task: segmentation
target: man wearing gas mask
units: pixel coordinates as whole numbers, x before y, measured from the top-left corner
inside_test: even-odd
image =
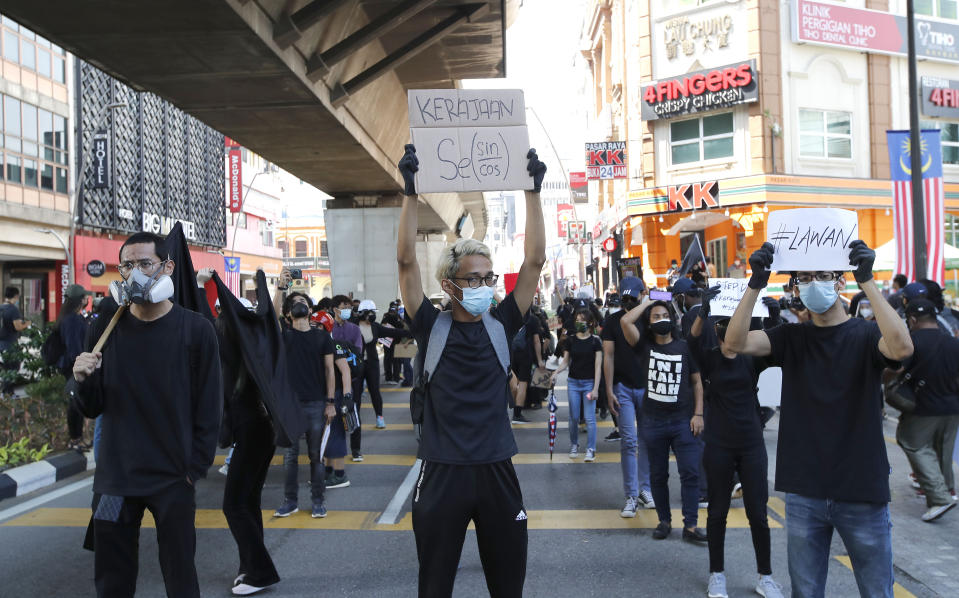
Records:
[[[747,290],[727,328],[725,343],[731,352],[768,358],[768,364],[781,367],[783,376],[775,489],[786,493],[787,547],[792,596],[800,598],[822,596],[825,590],[828,558],[833,530],[837,531],[847,549],[861,595],[892,598],[894,581],[890,516],[889,464],[886,453],[879,397],[882,370],[895,367],[913,354],[913,344],[906,325],[883,298],[873,278],[874,251],[859,239],[850,243],[849,263],[855,279],[874,309],[875,322],[849,316],[838,295],[846,288],[842,271],[800,271],[791,273],[800,297],[812,320],[803,324],[787,324],[766,330],[749,331],[749,319],[760,292],[768,283],[775,247],[767,242],[749,258],[752,273]]]
[[[159,558],[168,597],[199,598],[200,593],[194,561],[196,547],[194,486],[213,462],[221,413],[222,385],[218,346],[213,326],[206,319],[169,301],[175,292],[171,276],[175,268],[160,237],[144,232],[132,235],[120,248],[119,269],[123,281],[113,283],[111,290],[118,304],[130,306],[121,316],[101,352],[80,354],[73,365],[72,401],[87,418],[101,416],[102,438],[93,489],[95,559],[94,574],[98,597],[132,597],[136,589],[139,529],[144,511],[149,509],[156,523]]]

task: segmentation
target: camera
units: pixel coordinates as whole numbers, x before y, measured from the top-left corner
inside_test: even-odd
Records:
[[[797,297],[785,295],[779,299],[780,307],[783,310],[794,309],[792,310],[801,311],[805,309],[801,299]]]
[[[302,270],[298,268],[294,268],[289,270],[290,275],[291,279],[297,280],[301,280],[303,278],[302,274]]]

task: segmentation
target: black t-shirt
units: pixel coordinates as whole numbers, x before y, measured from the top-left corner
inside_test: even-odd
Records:
[[[692,418],[695,403],[691,375],[699,370],[686,342],[682,340],[673,340],[665,345],[641,339],[637,345],[642,347],[643,360],[647,365],[647,393],[642,405],[643,414],[659,419],[669,419]]]
[[[782,388],[775,489],[809,497],[854,502],[888,503],[890,499],[888,479],[889,468],[882,425],[881,374],[884,367],[897,365],[885,358],[878,349],[881,333],[876,323],[858,318],[850,318],[840,325],[818,328],[811,323],[782,325],[765,331],[771,344],[770,366],[782,366]]]
[[[600,339],[593,334],[584,340],[574,335],[570,338],[565,350],[569,352],[570,356],[569,378],[593,381],[596,372],[595,363],[595,355],[597,351],[602,352],[602,347]]]
[[[764,358],[740,355],[730,359],[723,356],[718,346],[703,350],[697,337],[691,336],[689,342],[702,373],[704,386],[709,385],[706,393],[704,439],[706,443],[733,449],[750,447],[763,442],[757,387],[759,375],[766,369],[768,360]]]
[[[443,353],[430,381],[428,396],[424,406],[424,418],[419,455],[424,460],[450,464],[487,464],[509,459],[518,452],[507,413],[510,394],[507,375],[500,364],[491,340],[482,321],[472,322],[458,322],[453,320]],[[440,312],[424,297],[410,328],[422,354],[426,354],[431,330]],[[511,293],[489,312],[504,326],[507,340],[513,338],[523,323],[524,318]]]
[[[283,335],[287,356],[288,373],[291,386],[301,402],[321,401],[334,396],[333,390],[326,389],[325,356],[335,353],[333,340],[325,329],[311,328],[308,332],[291,329],[284,331]]]
[[[622,330],[621,319],[628,312],[624,310],[606,316],[601,335],[601,341],[614,341],[614,384],[622,384],[633,389],[642,389],[646,387],[646,365],[640,360],[642,351],[630,345],[626,340]],[[641,343],[636,345],[641,349]]]
[[[914,353],[905,366],[916,379],[924,381],[924,385],[916,391],[916,404],[915,415],[927,416],[959,414],[959,384],[957,384],[957,373],[959,373],[959,340],[945,334],[939,329],[920,329],[911,332],[914,348]]]
[[[14,322],[23,319],[19,309],[15,304],[9,303],[4,303],[0,308],[0,343],[11,344],[17,340],[20,334],[14,326]]]

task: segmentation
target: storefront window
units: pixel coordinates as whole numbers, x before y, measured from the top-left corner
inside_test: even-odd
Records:
[[[729,157],[734,155],[733,133],[734,129],[732,112],[670,123],[670,143],[672,164],[682,164]]]
[[[920,129],[935,129],[940,130],[943,164],[950,164],[959,165],[959,123],[953,123],[938,121],[920,121]]]
[[[2,96],[2,134],[0,138],[8,151],[6,155],[6,172],[8,181],[62,193],[67,193],[67,171],[64,167],[68,161],[66,150],[66,118],[9,96]]]
[[[948,19],[957,19],[957,0],[915,0],[914,9],[916,14],[926,15]]]
[[[306,239],[295,240],[295,257],[308,257],[308,243]]]
[[[277,243],[277,247],[281,250],[283,259],[290,257],[289,252],[289,248],[288,241],[284,240],[279,240]]]
[[[808,157],[852,158],[851,113],[842,112],[801,109],[799,113],[800,135],[800,156]]]

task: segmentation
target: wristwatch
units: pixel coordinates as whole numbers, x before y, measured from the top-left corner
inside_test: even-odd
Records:
[[[329,396],[326,400],[326,403],[331,405],[335,404],[335,398],[331,398]]]

